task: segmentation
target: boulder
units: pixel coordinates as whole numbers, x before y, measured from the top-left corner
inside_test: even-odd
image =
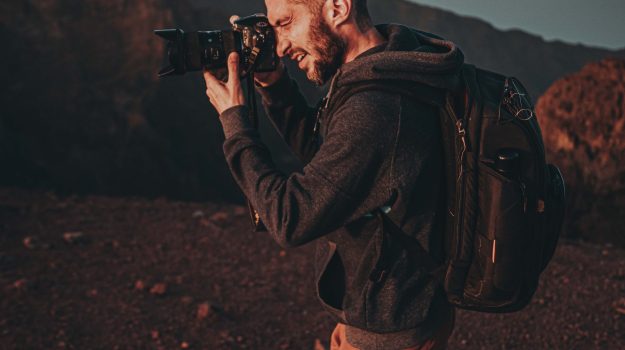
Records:
[[[567,76],[555,82],[538,101],[536,110],[540,120],[547,149],[548,160],[559,166],[563,172],[568,186],[568,211],[565,232],[570,235],[579,236],[593,240],[608,241],[621,245],[625,245],[623,230],[625,221],[625,59],[605,59],[601,61],[586,65],[579,72]]]

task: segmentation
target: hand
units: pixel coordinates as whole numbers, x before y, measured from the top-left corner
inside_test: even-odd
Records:
[[[262,72],[264,73],[256,72],[254,74],[256,84],[262,87],[266,87],[271,85],[278,81],[282,76],[285,72],[285,66],[280,59],[276,70],[271,72]],[[230,23],[232,24],[240,18],[238,15],[232,15],[229,19]]]
[[[204,72],[204,77],[206,84],[206,93],[211,103],[217,111],[220,116],[224,111],[232,107],[246,104],[243,90],[241,86],[239,67],[239,54],[233,51],[229,56],[227,61],[228,71],[228,79],[225,83],[216,78],[210,71],[206,70]]]

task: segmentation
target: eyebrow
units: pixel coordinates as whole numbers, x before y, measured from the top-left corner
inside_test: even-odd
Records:
[[[293,16],[292,12],[288,17],[284,16],[279,18],[274,24],[270,23],[271,26],[275,27],[279,27],[283,26],[291,21],[292,21]]]

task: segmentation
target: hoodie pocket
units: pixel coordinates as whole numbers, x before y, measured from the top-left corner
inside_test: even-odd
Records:
[[[383,228],[378,232],[382,247],[377,265],[371,274],[366,289],[365,308],[366,326],[369,330],[380,333],[393,332],[404,329],[414,328],[426,320],[430,306],[439,285],[431,273],[434,269],[432,261],[425,250],[417,240],[404,234],[387,218],[383,218]]]
[[[336,244],[332,242],[328,242],[329,246],[329,250],[327,258],[322,266],[321,273],[317,280],[316,287],[317,291],[317,295],[323,306],[329,311],[336,316],[344,319],[343,309],[342,305],[345,294],[346,284],[345,271],[343,263],[340,256],[337,251]]]

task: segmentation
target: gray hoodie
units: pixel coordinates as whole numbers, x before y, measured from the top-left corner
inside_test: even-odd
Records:
[[[388,40],[385,46],[372,49],[341,67],[331,82],[328,96],[315,108],[309,107],[294,81],[286,75],[272,86],[259,90],[268,115],[287,143],[306,166],[301,171],[284,175],[275,166],[257,131],[250,124],[246,107],[240,106],[224,111],[220,117],[226,137],[224,148],[226,159],[236,181],[258,212],[272,237],[282,246],[291,247],[317,240],[316,278],[317,294],[322,304],[338,322],[347,324],[347,336],[350,343],[363,349],[393,349],[414,346],[431,336],[451,311],[438,280],[433,277],[426,261],[443,262],[444,181],[442,147],[437,107],[425,102],[426,98],[418,98],[376,87],[393,85],[435,90],[455,88],[464,56],[454,44],[431,35],[398,25],[382,25],[377,28]],[[414,239],[419,249],[414,250],[393,238],[379,215],[372,215],[379,208],[389,209],[388,218]],[[382,271],[376,267],[383,257],[389,262]],[[361,91],[353,88],[364,84],[371,87]]]

